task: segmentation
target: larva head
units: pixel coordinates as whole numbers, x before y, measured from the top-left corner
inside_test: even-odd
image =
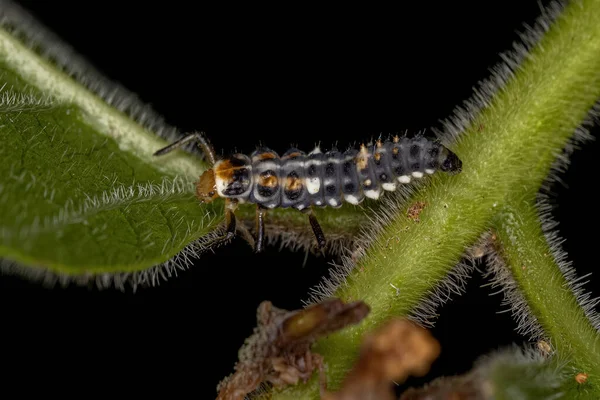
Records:
[[[199,200],[203,203],[207,203],[211,202],[218,197],[215,178],[215,174],[213,169],[207,169],[201,176],[199,180],[196,185],[196,194]]]
[[[252,163],[248,156],[241,154],[235,154],[224,159],[217,161],[213,167],[217,193],[220,197],[229,198],[245,199],[249,194],[252,187]]]
[[[441,153],[440,168],[442,171],[454,174],[460,173],[462,170],[462,162],[456,154],[444,147]]]

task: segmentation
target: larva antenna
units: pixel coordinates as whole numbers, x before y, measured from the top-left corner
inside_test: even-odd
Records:
[[[161,156],[181,147],[190,142],[197,142],[203,151],[204,155],[211,165],[214,165],[216,161],[216,156],[214,150],[204,132],[196,132],[189,134],[165,147],[157,151],[152,155],[157,156]]]

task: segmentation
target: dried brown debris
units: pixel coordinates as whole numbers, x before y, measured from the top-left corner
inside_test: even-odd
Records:
[[[288,311],[274,307],[270,301],[261,302],[257,311],[257,326],[252,336],[247,339],[239,352],[239,360],[235,366],[235,372],[220,383],[217,388],[218,394],[217,400],[240,400],[264,383],[269,383],[275,386],[296,385],[299,381],[306,382],[318,368],[322,392],[324,393],[326,385],[322,356],[311,352],[311,347],[318,338],[359,322],[369,313],[370,309],[364,302],[359,301],[346,304],[338,299],[330,299],[302,310]]]
[[[413,221],[414,222],[420,222],[420,215],[422,211],[423,211],[427,204],[427,203],[419,201],[411,205],[407,211],[407,217]]]
[[[409,376],[422,377],[428,372],[433,361],[440,355],[440,345],[428,331],[407,320],[401,319],[396,319],[389,322],[372,334],[366,337],[362,344],[359,359],[344,381],[341,390],[335,393],[329,393],[325,396],[325,400],[365,400],[369,399],[386,400],[396,399],[392,382],[401,383]]]
[[[491,398],[490,393],[491,389],[477,380],[478,376],[473,374],[468,375],[445,378],[439,378],[424,387],[418,388],[410,388],[401,395],[400,400],[482,400]]]

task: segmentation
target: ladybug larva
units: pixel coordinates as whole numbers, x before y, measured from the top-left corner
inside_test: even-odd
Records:
[[[193,141],[198,142],[212,168],[203,173],[196,185],[196,195],[201,202],[208,203],[219,197],[226,200],[226,233],[220,240],[227,240],[233,237],[236,231],[235,211],[239,203],[252,203],[257,205],[256,220],[257,224],[256,251],[260,252],[264,245],[264,222],[266,210],[276,208],[294,208],[308,215],[309,221],[319,247],[325,246],[325,236],[312,210],[313,206],[339,208],[344,201],[358,206],[365,198],[379,199],[383,191],[393,191],[401,184],[407,184],[414,178],[421,178],[438,170],[454,174],[461,171],[462,163],[458,156],[438,142],[421,135],[412,138],[395,136],[385,141],[377,140],[373,145],[361,145],[359,149],[349,149],[344,152],[333,149],[324,153],[318,147],[307,154],[295,148],[291,148],[280,157],[277,153],[267,148],[260,148],[249,155],[235,154],[218,160],[211,145],[202,131],[188,135],[164,148],[154,152],[155,156],[162,155]],[[248,232],[239,227],[247,241],[255,241]]]

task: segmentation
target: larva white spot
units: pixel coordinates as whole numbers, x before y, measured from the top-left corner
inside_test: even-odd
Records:
[[[376,200],[378,199],[380,195],[380,191],[378,190],[368,190],[366,191],[365,192],[365,196],[372,199]]]
[[[419,171],[414,171],[416,172],[412,172],[412,176],[416,178],[421,178],[425,175],[423,173]]]
[[[395,183],[383,183],[382,186],[383,189],[387,191],[395,191],[397,186],[396,185]]]
[[[310,194],[315,194],[319,192],[320,188],[320,179],[318,178],[308,178],[306,182],[306,186],[309,193]]]
[[[430,175],[435,173],[435,170],[433,169],[425,169],[425,171],[427,174],[431,174]]]
[[[303,204],[298,204],[296,208],[299,210],[301,210],[305,208],[305,205]]]
[[[291,169],[293,169],[302,168],[304,165],[304,163],[300,161],[287,161],[286,164],[287,167]]]
[[[352,195],[345,195],[344,198],[347,202],[354,205],[358,205],[359,203],[358,199],[356,196]]]
[[[318,200],[316,202],[315,200],[315,204],[318,206],[321,206],[322,205],[322,201]]]
[[[366,186],[370,186],[372,183],[373,182],[369,179],[367,179],[364,181],[364,185]]]
[[[328,202],[332,207],[336,207],[338,204],[339,203],[335,200],[337,199],[330,198]]]
[[[314,148],[309,154],[309,155],[318,154],[322,153],[319,147],[318,146]]]
[[[335,179],[331,178],[326,178],[324,181],[324,186],[326,187],[333,186],[337,185],[337,183]]]
[[[396,179],[401,183],[405,183],[404,184],[410,183],[411,179],[409,176],[405,175],[401,176]]]
[[[270,209],[272,209],[276,207],[278,205],[275,203],[271,203],[270,205],[269,203],[267,207]]]

